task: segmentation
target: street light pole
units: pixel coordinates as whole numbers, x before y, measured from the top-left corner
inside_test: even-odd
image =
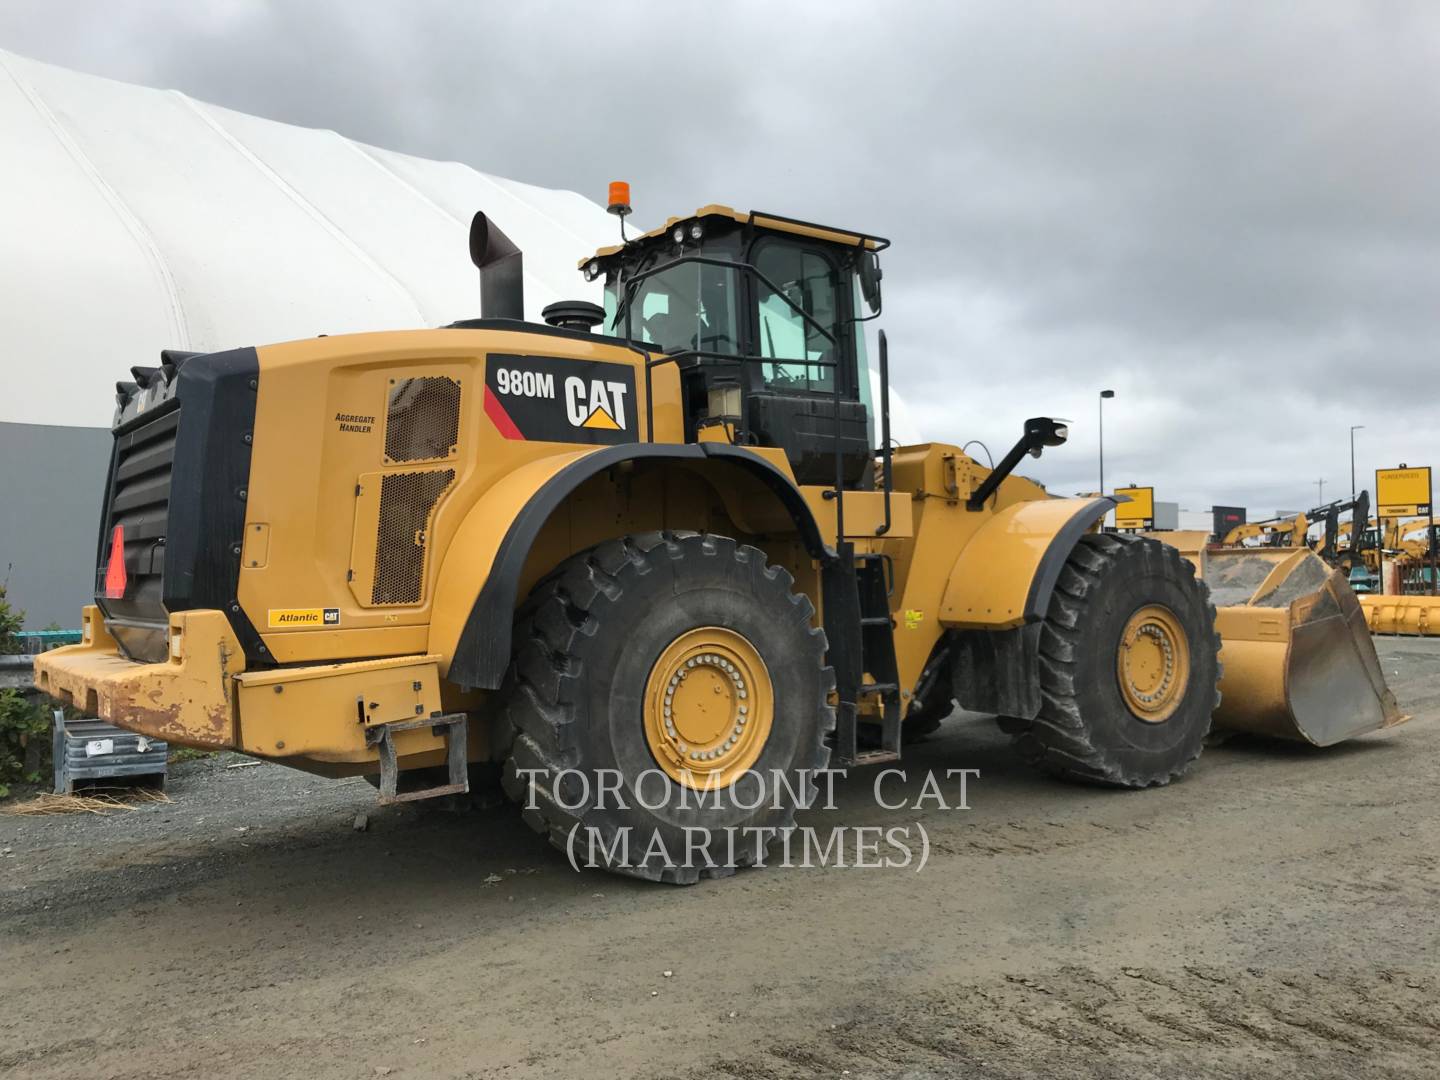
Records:
[[[1352,501],[1356,498],[1355,451],[1355,431],[1364,428],[1364,425],[1352,425],[1349,430],[1350,432],[1350,461],[1352,488]]]
[[[1317,486],[1317,505],[1323,505],[1323,486],[1325,482],[1323,478],[1321,478],[1316,480]]]
[[[1099,401],[1098,405],[1099,415],[1099,494],[1103,496],[1105,492],[1103,442],[1103,400],[1115,398],[1115,392],[1109,388],[1099,391]]]

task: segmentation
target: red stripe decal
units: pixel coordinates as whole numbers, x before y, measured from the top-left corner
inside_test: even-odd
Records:
[[[491,388],[486,386],[484,396],[484,409],[486,414],[501,434],[507,439],[524,440],[525,436],[521,432],[496,396]]]

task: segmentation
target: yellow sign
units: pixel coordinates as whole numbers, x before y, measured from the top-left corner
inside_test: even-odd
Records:
[[[1431,514],[1431,468],[1427,467],[1381,469],[1376,471],[1376,492],[1377,516],[1382,518],[1424,516]]]
[[[306,608],[302,609],[268,609],[268,627],[272,629],[314,626],[335,626],[340,624],[340,612],[338,608]]]
[[[1122,496],[1128,497],[1129,501],[1120,503],[1116,510],[1116,527],[1120,529],[1150,529],[1154,527],[1154,487],[1133,487],[1131,488],[1115,488],[1114,493],[1117,497]]]

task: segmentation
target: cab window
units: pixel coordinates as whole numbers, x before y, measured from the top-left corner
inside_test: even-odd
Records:
[[[672,353],[694,350],[732,355],[738,352],[735,270],[698,263],[684,263],[645,279],[634,290],[629,312],[631,333],[635,340],[655,345],[661,352]],[[606,291],[607,324],[615,334],[624,334],[625,312],[617,310],[616,290],[612,284]]]
[[[840,276],[835,266],[820,252],[783,241],[768,241],[759,246],[754,257],[755,268],[779,290],[778,294],[762,281],[756,280],[758,296],[758,355],[778,361],[761,365],[767,388],[785,392],[832,392],[835,369],[807,364],[804,360],[832,362],[837,358],[836,345],[798,314],[797,306],[839,340],[839,302]]]

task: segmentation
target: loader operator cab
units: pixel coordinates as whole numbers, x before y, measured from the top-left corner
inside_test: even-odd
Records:
[[[879,415],[872,397],[863,323],[880,314],[879,254],[889,243],[880,238],[756,212],[746,214],[713,204],[586,260],[580,266],[588,280],[605,280],[603,333],[634,342],[658,354],[649,364],[675,363],[681,372],[686,442],[711,439],[783,449],[800,484],[839,484],[847,488],[871,488]]]

